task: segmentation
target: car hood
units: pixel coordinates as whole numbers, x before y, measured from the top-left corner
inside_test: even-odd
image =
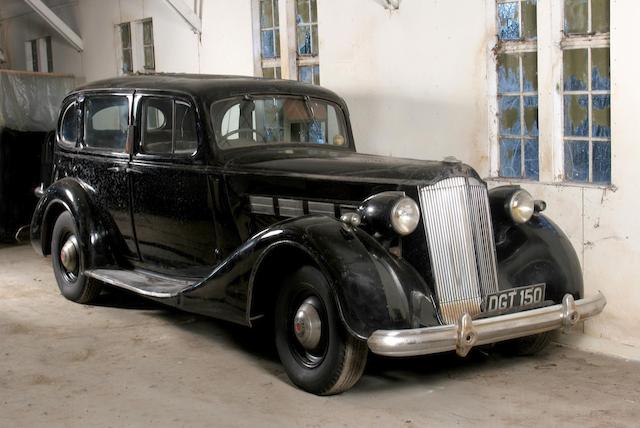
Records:
[[[476,172],[469,166],[458,161],[430,161],[361,154],[345,150],[318,148],[257,148],[249,152],[238,153],[230,157],[225,166],[226,173],[252,173],[270,175],[297,176],[307,176],[339,181],[359,181],[406,184],[432,183],[451,176],[468,176],[479,178]]]

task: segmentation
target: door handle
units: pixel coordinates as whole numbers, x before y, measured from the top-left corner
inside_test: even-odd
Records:
[[[127,168],[123,166],[115,166],[107,168],[108,171],[113,172],[125,172]]]
[[[125,167],[125,171],[128,173],[138,174],[142,174],[142,171],[139,170],[134,168],[127,167],[126,169]]]

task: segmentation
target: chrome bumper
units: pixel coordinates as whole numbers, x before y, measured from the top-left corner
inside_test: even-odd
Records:
[[[606,299],[600,292],[594,296],[575,301],[571,295],[565,295],[561,304],[511,314],[473,320],[470,315],[465,313],[456,324],[441,326],[399,330],[377,330],[368,338],[368,346],[372,352],[381,355],[398,357],[422,355],[456,350],[459,355],[465,356],[473,346],[487,344],[536,334],[561,328],[566,332],[580,321],[601,313],[606,304]]]

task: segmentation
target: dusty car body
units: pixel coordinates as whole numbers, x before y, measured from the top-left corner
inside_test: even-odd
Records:
[[[602,294],[584,297],[580,265],[568,238],[542,211],[545,205],[515,185],[490,189],[472,168],[456,160],[422,161],[358,154],[355,149],[347,107],[342,99],[327,89],[295,82],[224,76],[155,75],[126,77],[89,84],[74,91],[63,102],[58,130],[52,143],[53,166],[31,224],[31,243],[38,253],[51,256],[61,293],[72,300],[89,303],[104,284],[120,287],[177,308],[250,326],[265,320],[274,327],[276,344],[286,370],[295,385],[317,394],[335,394],[351,387],[362,374],[368,350],[386,356],[409,356],[456,350],[461,356],[477,345],[508,341],[524,352],[536,352],[548,342],[547,331],[574,326],[578,321],[600,313],[606,303]]]

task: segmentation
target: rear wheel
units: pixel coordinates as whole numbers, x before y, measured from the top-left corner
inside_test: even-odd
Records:
[[[365,367],[368,350],[365,342],[348,333],[339,318],[335,304],[327,282],[322,273],[314,267],[304,266],[286,278],[279,294],[274,315],[276,348],[286,372],[293,383],[305,391],[320,395],[338,394],[352,387],[361,377]]]
[[[100,285],[93,279],[87,277],[84,273],[84,267],[85,259],[78,238],[77,228],[73,216],[66,211],[58,217],[55,223],[52,235],[51,250],[52,263],[55,277],[62,295],[72,301],[79,303],[90,303],[100,292]]]
[[[498,344],[498,349],[504,354],[516,356],[525,356],[537,354],[541,351],[551,342],[552,332],[545,332],[538,334],[510,340]]]

